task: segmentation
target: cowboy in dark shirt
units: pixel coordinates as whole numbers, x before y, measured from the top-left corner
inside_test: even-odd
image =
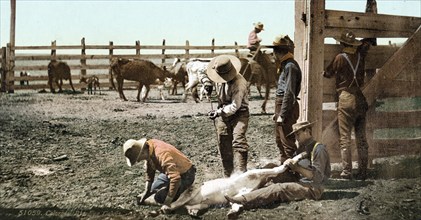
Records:
[[[292,125],[296,123],[299,116],[299,106],[297,97],[300,91],[301,87],[302,74],[300,68],[293,55],[294,45],[293,41],[287,36],[282,35],[275,38],[272,46],[276,60],[281,64],[280,70],[280,76],[278,80],[276,92],[275,111],[274,119],[275,121],[275,128],[276,144],[280,151],[280,162],[282,163],[286,160],[293,157],[293,155],[297,149],[294,136],[287,137],[287,134],[292,133]]]

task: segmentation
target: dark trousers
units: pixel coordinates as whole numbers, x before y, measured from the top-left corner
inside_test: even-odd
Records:
[[[323,192],[323,187],[316,188],[312,187],[312,186],[294,182],[290,182],[286,183],[280,183],[274,184],[258,189],[246,194],[242,195],[245,201],[245,208],[254,208],[259,207],[277,202],[283,202],[296,201],[306,199],[316,200],[320,199]]]
[[[233,115],[228,117],[221,117],[216,119],[216,125],[219,142],[218,144],[224,170],[224,174],[226,177],[230,176],[234,169],[234,154],[238,154],[238,164],[236,164],[237,168],[241,171],[246,171],[248,149],[248,145],[246,137],[246,132],[247,132],[250,114],[248,109],[243,111],[239,110]]]
[[[159,203],[164,203],[165,200],[167,196],[169,189],[170,180],[166,174],[164,173],[160,173],[157,178],[153,183],[151,187],[151,192],[155,193],[155,201]],[[196,170],[195,166],[193,165],[187,172],[181,175],[181,181],[180,186],[173,200],[173,201],[177,200],[181,193],[182,193],[189,187],[194,183]]]
[[[353,93],[346,91],[342,91],[339,96],[338,111],[338,120],[340,137],[339,144],[340,145],[343,171],[346,174],[351,174],[352,168],[351,141],[351,135],[352,129],[355,129],[355,134],[358,156],[358,165],[360,174],[365,174],[368,163],[368,145],[365,132],[366,124],[366,113],[368,106],[365,98],[361,91]]]
[[[287,115],[284,122],[282,123],[275,122],[275,131],[276,143],[278,148],[280,152],[280,160],[282,164],[287,158],[292,158],[297,149],[295,142],[295,136],[291,135],[287,137],[288,134],[292,132],[292,125],[296,123],[299,117],[299,105],[297,101],[294,105],[290,115]],[[282,106],[283,97],[277,95],[275,102],[275,121],[280,114]]]

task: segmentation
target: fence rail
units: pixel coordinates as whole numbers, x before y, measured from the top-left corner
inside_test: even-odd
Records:
[[[173,63],[168,59],[181,58],[188,59],[193,58],[208,59],[223,54],[230,54],[240,57],[249,52],[245,45],[239,45],[235,41],[233,45],[215,45],[215,41],[213,38],[210,46],[199,46],[191,45],[187,40],[185,45],[165,45],[165,39],[162,45],[142,45],[137,40],[134,45],[116,45],[111,41],[106,45],[85,45],[85,38],[81,38],[81,45],[57,45],[56,41],[52,41],[50,46],[9,46],[1,48],[2,74],[2,91],[7,91],[12,92],[16,89],[44,89],[48,88],[47,81],[47,67],[50,60],[58,60],[67,61],[72,72],[72,77],[77,79],[86,75],[97,75],[102,80],[111,78],[110,60],[114,57],[118,57],[132,59],[143,59],[150,60],[161,66],[168,66]],[[25,80],[32,84],[31,82],[36,82],[34,86],[21,86],[17,81]],[[39,73],[21,77],[19,73],[24,71],[34,71]],[[78,85],[77,81],[74,85],[78,88],[83,88],[83,85]],[[79,55],[70,50],[80,50]],[[78,75],[75,71],[79,71]]]

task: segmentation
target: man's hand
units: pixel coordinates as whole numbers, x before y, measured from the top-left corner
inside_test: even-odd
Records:
[[[206,84],[208,85],[204,85],[204,90],[206,91],[207,95],[211,96],[209,95],[211,95],[213,90],[213,86],[210,84],[211,85]]]
[[[284,165],[289,167],[291,170],[295,171],[297,167],[297,161],[294,160],[290,158],[288,159],[283,163]]]
[[[149,194],[148,191],[144,191],[143,193],[138,195],[137,198],[137,205],[139,205],[139,206],[143,204],[146,199],[150,196],[150,192]]]
[[[171,208],[167,205],[163,205],[160,210],[161,210],[162,213],[167,214],[171,212]]]
[[[216,110],[212,110],[208,113],[208,117],[213,120],[214,120],[219,116]]]

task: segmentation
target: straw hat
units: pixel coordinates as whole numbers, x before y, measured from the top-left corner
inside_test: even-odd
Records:
[[[272,48],[278,47],[293,48],[294,48],[294,43],[290,38],[288,35],[280,35],[276,36],[273,42],[273,46],[268,46]]]
[[[258,23],[253,23],[254,27],[258,29],[263,31],[264,29],[264,24],[260,22],[256,22]]]
[[[232,55],[221,55],[212,59],[207,67],[207,74],[208,76],[213,82],[218,83],[225,83],[234,79],[237,74],[239,74],[239,70],[241,69],[241,61],[236,57]]]
[[[289,136],[299,131],[308,127],[310,127],[316,122],[311,122],[311,123],[307,121],[303,121],[305,122],[300,122],[292,125],[292,127],[293,131],[286,136]]]
[[[147,144],[145,144],[147,140],[146,138],[143,138],[139,140],[128,139],[124,144],[123,147],[124,154],[126,158],[127,163],[130,167],[134,165],[139,161],[147,159],[144,155],[145,155],[144,151],[148,150]]]
[[[334,37],[334,39],[340,42],[350,45],[354,46],[358,46],[362,44],[362,42],[358,40],[355,39],[355,35],[351,32],[343,32],[340,37]]]

